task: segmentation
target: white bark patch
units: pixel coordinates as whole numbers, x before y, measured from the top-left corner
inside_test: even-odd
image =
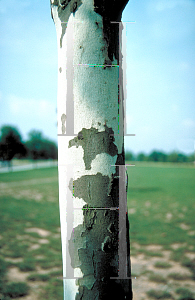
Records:
[[[83,199],[76,198],[74,198],[74,203],[77,207],[77,209],[74,209],[74,219],[73,228],[76,228],[78,225],[83,224],[84,219],[82,207],[83,207],[83,203],[85,204],[87,203],[82,200]],[[78,209],[78,205],[81,204],[82,201],[82,205],[80,209]]]
[[[74,271],[74,276],[77,277],[83,277],[83,274],[80,268],[75,268]]]
[[[61,35],[62,35],[62,30],[61,21],[58,15],[58,7],[56,6],[52,6],[52,13],[55,24],[57,36],[57,39],[58,43],[59,43]],[[59,44],[58,45],[59,47]]]
[[[91,168],[93,172],[93,174],[97,174],[99,172],[104,176],[109,176],[109,177],[116,172],[116,167],[114,166],[116,162],[117,158],[117,155],[113,157],[105,153],[100,153],[102,154],[97,154],[95,159],[93,160],[91,164]],[[90,175],[88,174],[82,174],[85,175]],[[109,169],[108,167],[109,165]]]
[[[114,134],[118,134],[118,69],[119,68],[115,67],[104,69],[101,67],[93,67],[80,65],[74,67],[74,96],[75,106],[74,104],[75,114],[79,118],[79,122],[75,122],[75,132],[78,132],[82,130],[82,128],[91,129],[89,128],[94,127],[101,131],[105,131],[104,126],[105,124],[113,129]],[[98,122],[102,125],[97,126]],[[81,78],[83,79],[81,83]],[[89,116],[86,118],[85,116]]]
[[[78,288],[79,289],[78,285],[76,285],[76,279],[65,279],[63,280],[64,284],[64,300],[75,300],[75,297],[78,292]]]
[[[90,170],[86,170],[84,164],[82,164],[82,168],[76,169],[74,174],[75,174],[74,178],[75,180],[85,175],[95,175],[99,172],[100,173],[104,176],[109,176],[109,177],[116,172],[116,167],[114,166],[116,162],[117,158],[117,155],[113,157],[105,153],[100,153],[102,154],[97,154],[95,159],[93,160],[92,161]],[[109,169],[108,167],[109,165]]]

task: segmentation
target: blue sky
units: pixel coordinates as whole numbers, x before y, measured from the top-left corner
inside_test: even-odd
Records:
[[[127,99],[126,103],[127,127],[127,133],[135,133],[136,137],[125,137],[125,147],[135,153],[142,152],[148,153],[155,149],[167,152],[175,150],[186,153],[194,153],[195,129],[195,0],[142,0],[138,1],[130,0],[123,13],[123,21],[135,21],[135,23],[127,23],[126,28],[127,54],[126,58],[127,66],[126,76],[127,80]],[[0,0],[0,29],[1,33],[0,46],[1,55],[0,60],[1,65],[0,86],[0,126],[7,124],[17,126],[25,140],[30,129],[39,129],[49,138],[57,141],[57,116],[56,112],[57,104],[57,41],[54,23],[51,18],[49,0],[9,0]]]

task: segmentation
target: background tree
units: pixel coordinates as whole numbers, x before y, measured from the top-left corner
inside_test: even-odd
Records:
[[[135,157],[133,153],[129,151],[126,151],[125,156],[125,160],[127,161],[131,161],[135,160]]]
[[[59,194],[61,227],[65,300],[110,299],[115,300],[132,299],[130,268],[129,224],[126,211],[122,216],[123,224],[119,231],[121,209],[125,209],[126,203],[125,168],[119,168],[125,164],[124,143],[123,90],[121,40],[122,27],[120,23],[122,12],[129,0],[66,0],[51,0],[51,9],[57,32],[58,52],[59,61],[58,66],[58,132],[59,136],[58,147]],[[120,243],[121,237],[124,237],[122,248]],[[122,191],[118,188],[122,186]]]
[[[190,157],[190,155],[188,156],[181,153],[179,153],[175,151],[174,151],[170,153],[169,152],[167,160],[170,162],[189,162],[190,160],[191,155]]]
[[[187,162],[195,162],[195,154],[193,153],[187,156]]]
[[[168,161],[171,162],[178,162],[179,157],[178,159],[178,153],[174,151],[175,152],[171,152],[168,156]]]
[[[57,159],[58,157],[58,151],[56,143],[47,139],[44,139],[43,141],[41,153],[41,157],[45,159]]]
[[[41,131],[33,130],[31,130],[28,135],[28,139],[25,144],[26,146],[29,158],[31,158],[35,160],[40,159],[47,159],[51,158],[53,159],[57,159],[57,147],[55,143],[44,137]]]
[[[149,155],[147,160],[150,161],[166,162],[167,160],[167,155],[164,153],[158,151],[154,151]]]
[[[137,161],[147,161],[148,160],[147,155],[146,155],[143,153],[139,153],[137,156]]]
[[[35,130],[33,130],[28,133],[28,139],[25,144],[28,151],[28,155],[31,156],[29,157],[35,160],[39,158],[40,158],[41,148],[41,144],[43,139],[42,132]]]
[[[1,127],[0,146],[0,156],[1,160],[6,161],[10,164],[15,155],[18,154],[20,158],[20,156],[24,156],[26,153],[26,149],[22,141],[22,138],[17,128],[16,127],[8,126],[3,126]]]
[[[145,161],[164,162],[173,162],[175,163],[180,162],[178,163],[187,162],[193,162],[194,160],[194,154],[186,155],[182,153],[177,153],[179,152],[174,151],[168,154],[158,151],[153,151],[148,155],[147,155],[143,153],[139,153],[135,158],[135,160],[140,161]],[[126,160],[129,160],[127,159],[128,155],[128,152],[127,155]]]

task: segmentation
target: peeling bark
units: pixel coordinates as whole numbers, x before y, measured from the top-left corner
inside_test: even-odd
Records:
[[[77,137],[76,137],[72,140],[69,141],[69,147],[77,146],[76,147],[82,146],[84,153],[83,159],[85,163],[86,170],[92,169],[91,168],[91,163],[94,158],[99,154],[104,152],[112,156],[116,156],[118,152],[117,147],[114,143],[114,135],[113,137],[114,132],[113,132],[112,128],[108,128],[105,124],[105,131],[99,132],[98,133],[98,129],[93,128],[89,129],[85,129],[83,128],[81,132],[79,132]]]
[[[127,215],[124,216],[125,221],[123,225],[126,229],[126,236],[123,247],[127,249],[127,257],[123,257],[123,263],[127,265],[127,278],[119,278],[120,271],[119,266],[120,255],[119,250],[119,240],[121,232],[119,232],[119,203],[121,192],[119,188],[119,166],[125,164],[124,149],[124,137],[123,102],[121,65],[121,46],[119,42],[119,24],[122,12],[128,0],[115,0],[111,1],[101,0],[51,0],[51,10],[57,33],[59,66],[58,93],[58,148],[59,192],[64,284],[64,300],[99,300],[110,299],[115,300],[132,299],[130,272],[129,224]],[[70,130],[68,125],[73,120],[74,128]],[[124,189],[122,193],[126,195],[125,180],[123,182]],[[74,103],[74,107],[70,107],[70,103]]]

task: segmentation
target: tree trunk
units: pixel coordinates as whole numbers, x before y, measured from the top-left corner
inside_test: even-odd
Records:
[[[65,300],[81,299],[86,300],[113,300],[132,299],[130,271],[129,225],[126,210],[126,187],[124,147],[124,121],[123,106],[121,36],[122,29],[120,21],[122,12],[128,0],[103,1],[97,0],[51,0],[51,9],[57,32],[59,66],[58,93],[58,156],[59,190],[63,267],[64,295]]]

